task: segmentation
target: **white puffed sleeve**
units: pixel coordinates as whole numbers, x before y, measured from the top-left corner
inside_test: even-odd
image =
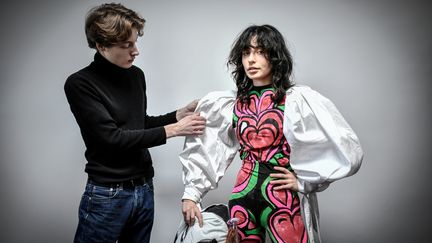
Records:
[[[203,135],[197,136],[188,136],[185,140],[184,149],[180,155],[180,160],[183,166],[183,181],[185,186],[185,190],[182,199],[189,199],[199,203],[206,193],[211,189],[216,189],[219,181],[234,158],[239,147],[232,124],[233,109],[236,95],[236,91],[217,91],[208,94],[200,100],[196,109],[206,120],[206,127]]]
[[[298,178],[300,191],[305,193],[324,190],[331,182],[351,175],[357,172],[361,164],[363,156],[363,152],[357,136],[345,120],[332,102],[317,92],[306,86],[296,86],[288,90],[286,98],[284,122],[284,134],[291,148],[290,157],[290,163]]]
[[[357,136],[345,120],[332,102],[317,92],[306,86],[295,86],[287,91],[284,120],[284,134],[291,148],[290,157],[290,164],[296,174],[298,179],[299,191],[303,193],[301,205],[305,226],[308,232],[309,241],[312,243],[317,243],[321,242],[319,229],[319,214],[317,197],[315,192],[325,190],[330,183],[339,179],[352,175],[357,172],[360,167],[363,157],[363,152]]]

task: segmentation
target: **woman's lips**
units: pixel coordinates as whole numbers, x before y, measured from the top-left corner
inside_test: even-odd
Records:
[[[249,68],[246,70],[250,73],[255,73],[259,71],[259,69],[254,67],[250,68]]]

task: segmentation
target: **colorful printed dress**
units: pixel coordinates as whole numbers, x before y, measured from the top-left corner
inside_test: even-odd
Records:
[[[364,155],[357,136],[331,101],[309,87],[297,85],[286,91],[285,101],[274,105],[268,95],[272,93],[271,89],[256,90],[251,93],[251,103],[245,107],[236,101],[237,92],[233,90],[212,92],[203,97],[198,104],[196,111],[207,120],[204,135],[186,137],[184,147],[180,157],[183,168],[183,180],[185,187],[182,199],[190,199],[200,204],[208,191],[217,188],[218,184],[239,150],[243,165],[230,199],[231,215],[241,219],[240,226],[244,242],[262,242],[265,229],[274,242],[305,242],[320,243],[318,203],[316,193],[325,189],[334,181],[353,175],[359,170]],[[269,183],[268,175],[276,164],[293,170],[297,176],[299,193],[288,191],[274,191]],[[221,200],[225,199],[228,195],[221,195]],[[233,110],[235,115],[233,120]]]
[[[265,233],[268,233],[272,242],[297,243],[307,243],[307,236],[301,214],[299,197],[296,192],[289,190],[273,190],[273,185],[269,183],[272,179],[269,173],[281,173],[273,169],[274,166],[282,166],[292,171],[289,163],[290,147],[283,134],[283,122],[285,103],[284,98],[278,105],[272,100],[274,90],[269,86],[255,87],[249,92],[250,104],[242,104],[238,99],[234,106],[233,124],[235,128],[235,133],[240,145],[240,157],[242,161],[242,166],[238,174],[236,183],[229,201],[231,216],[239,219],[238,227],[240,231],[241,242],[265,242]]]

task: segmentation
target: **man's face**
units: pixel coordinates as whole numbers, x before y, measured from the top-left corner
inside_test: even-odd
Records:
[[[118,66],[126,69],[131,67],[135,58],[139,53],[138,49],[136,45],[138,34],[137,30],[133,29],[132,33],[128,40],[124,42],[118,43],[112,46],[108,47],[98,47],[99,52],[103,56],[109,61],[114,64]]]

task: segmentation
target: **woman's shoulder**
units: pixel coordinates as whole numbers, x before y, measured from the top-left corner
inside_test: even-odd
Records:
[[[302,85],[296,84],[287,90],[286,95],[286,99],[287,101],[296,100],[320,99],[324,98],[319,92],[306,85]]]
[[[287,90],[287,95],[295,94],[310,93],[318,93],[317,91],[313,89],[309,86],[301,84],[295,84]]]
[[[198,105],[197,109],[204,112],[221,112],[221,110],[227,109],[231,109],[235,102],[237,92],[234,90],[224,90],[222,91],[213,91],[208,93],[202,97],[198,103]]]
[[[223,90],[221,91],[213,91],[206,94],[202,99],[205,100],[215,100],[223,98],[231,99],[234,98],[235,100],[237,92],[234,90]]]
[[[236,96],[237,92],[234,90],[225,90],[221,91],[213,91],[208,93],[201,98],[199,102],[199,106],[222,106],[227,103],[234,103]]]

